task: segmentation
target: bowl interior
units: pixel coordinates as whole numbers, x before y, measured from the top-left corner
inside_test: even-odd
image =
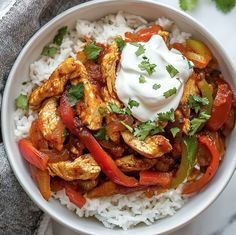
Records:
[[[110,234],[111,230],[107,229],[99,222],[94,219],[80,218],[63,206],[60,205],[58,201],[51,199],[48,203],[43,199],[31,178],[29,173],[27,164],[20,155],[14,136],[14,126],[13,115],[15,107],[14,101],[20,91],[20,87],[22,82],[29,79],[29,65],[38,58],[44,45],[52,40],[58,28],[66,25],[70,27],[74,27],[76,19],[83,19],[94,20],[110,13],[115,13],[120,10],[142,16],[149,20],[153,20],[163,16],[172,19],[183,31],[192,33],[194,37],[200,39],[206,43],[217,58],[225,78],[231,85],[234,91],[236,91],[236,83],[234,79],[234,71],[231,63],[223,51],[222,48],[208,32],[191,18],[185,14],[156,2],[138,0],[136,1],[128,0],[126,1],[97,1],[77,6],[63,13],[55,18],[42,28],[39,32],[35,34],[22,51],[15,63],[9,76],[5,89],[2,107],[2,125],[4,141],[10,162],[16,176],[25,190],[34,201],[46,212],[58,221],[77,231],[92,234]],[[224,188],[232,175],[236,164],[236,157],[234,156],[236,151],[236,130],[234,130],[228,140],[225,158],[213,180],[204,191],[189,200],[183,208],[177,212],[174,216],[163,219],[150,226],[141,225],[128,231],[112,230],[112,234],[134,234],[144,232],[150,234],[158,234],[173,230],[178,227],[182,226],[209,206],[216,198]]]

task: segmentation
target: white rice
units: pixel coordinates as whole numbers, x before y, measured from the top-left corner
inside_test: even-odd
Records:
[[[184,205],[184,200],[181,195],[181,188],[174,190],[172,189],[159,195],[155,195],[151,198],[147,198],[144,192],[138,192],[127,195],[118,195],[96,199],[92,200],[88,199],[84,207],[80,209],[71,203],[63,190],[53,194],[54,197],[60,200],[61,204],[67,206],[68,209],[74,211],[80,217],[85,217],[94,216],[108,228],[120,227],[125,230],[142,222],[149,225],[158,220],[167,216],[171,216]],[[21,94],[29,95],[35,85],[41,85],[44,80],[48,79],[53,70],[64,60],[70,56],[75,57],[77,52],[83,48],[84,42],[81,40],[82,36],[92,36],[97,42],[108,43],[115,37],[119,35],[123,37],[125,32],[133,32],[151,24],[141,17],[121,12],[115,15],[109,15],[103,18],[98,21],[90,22],[86,20],[78,20],[74,29],[71,30],[69,35],[64,38],[63,42],[54,58],[42,56],[30,65],[30,81],[23,85],[21,89]],[[15,112],[14,120],[15,124],[15,135],[17,139],[27,136],[32,122],[37,116],[30,110],[27,116],[23,111],[18,109]],[[161,25],[164,29],[170,31],[170,42],[173,43],[177,42],[182,43],[192,35],[180,31],[173,21],[162,17],[157,19],[155,23]]]

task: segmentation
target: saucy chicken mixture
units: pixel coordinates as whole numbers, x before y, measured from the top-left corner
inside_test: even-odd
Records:
[[[127,32],[124,39],[117,37],[109,44],[102,44],[95,42],[92,38],[84,37],[85,45],[83,50],[77,53],[77,58],[68,58],[60,64],[46,81],[42,85],[35,88],[28,98],[21,95],[16,100],[17,108],[25,108],[27,113],[28,108],[25,104],[37,114],[37,119],[32,122],[28,138],[20,139],[18,143],[21,154],[29,163],[31,173],[44,199],[49,200],[51,193],[64,189],[71,202],[81,208],[86,203],[86,198],[94,198],[119,194],[126,194],[141,190],[146,192],[147,197],[151,197],[155,193],[160,193],[172,188],[176,188],[181,185],[183,195],[191,195],[203,189],[215,175],[225,152],[225,139],[233,128],[235,121],[235,115],[232,90],[221,74],[217,62],[206,45],[200,41],[190,38],[184,44],[177,43],[169,44],[169,33],[165,31],[158,25],[153,25],[133,33]],[[160,58],[176,56],[179,63],[166,63],[161,60],[159,64],[153,58],[151,53],[156,50],[155,45],[159,45],[156,51],[161,54]],[[53,56],[51,48],[44,48],[43,55]],[[146,100],[138,88],[143,89],[143,94],[153,94],[153,98]],[[160,80],[152,78],[156,74],[164,74]],[[175,54],[168,56],[171,51]]]

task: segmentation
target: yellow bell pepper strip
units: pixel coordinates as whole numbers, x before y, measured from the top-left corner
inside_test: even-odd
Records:
[[[185,179],[190,175],[195,163],[196,159],[196,155],[198,146],[198,142],[196,136],[185,136],[182,141],[182,155],[181,162],[179,168],[176,173],[176,174],[171,183],[171,187],[174,188],[179,187],[177,186],[184,182]]]
[[[197,179],[186,184],[183,188],[182,194],[187,195],[199,192],[201,190],[207,185],[214,176],[215,175],[218,168],[219,164],[220,155],[215,143],[215,141],[209,136],[205,135],[202,135],[198,137],[198,139],[199,143],[203,144],[208,150],[211,156],[211,161],[206,171],[203,176],[198,179]]]

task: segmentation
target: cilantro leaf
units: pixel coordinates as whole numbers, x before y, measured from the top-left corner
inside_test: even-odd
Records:
[[[132,110],[133,107],[138,107],[139,105],[140,104],[136,101],[129,98],[128,104]]]
[[[236,4],[236,0],[214,0],[215,3],[217,8],[218,9],[224,13],[228,13],[229,12],[234,8]]]
[[[115,41],[120,50],[121,51],[122,51],[126,44],[124,40],[120,37],[119,37],[115,39]]]
[[[166,98],[170,97],[175,94],[176,94],[177,90],[175,86],[174,88],[170,89],[167,91],[163,93],[163,96]]]
[[[209,121],[210,115],[205,112],[207,111],[204,111],[199,114],[199,117],[195,118],[190,121],[191,124],[189,133],[187,133],[191,136],[195,134],[202,129],[203,125],[207,122],[208,119]]]
[[[152,89],[157,90],[162,86],[159,84],[154,84],[152,87]]]
[[[171,132],[173,137],[175,138],[178,132],[179,134],[180,130],[178,127],[174,127],[170,129]]]
[[[83,83],[80,83],[76,85],[71,85],[69,88],[68,93],[69,97],[70,105],[73,106],[75,105],[77,101],[83,99],[84,93],[84,87]]]
[[[122,121],[119,122],[126,127],[132,134],[133,132],[133,128],[124,122]]]
[[[170,111],[159,113],[158,116],[159,121],[166,122],[171,121],[169,122],[174,122],[175,120],[174,109],[171,109]]]
[[[145,46],[139,43],[135,42],[130,44],[137,47],[138,47],[137,51],[135,52],[136,56],[140,56],[140,55],[144,54],[146,49],[143,47]]]
[[[145,83],[146,81],[144,76],[142,75],[140,75],[139,79],[139,83]]]
[[[102,127],[98,132],[94,134],[94,137],[98,140],[108,140],[108,137],[106,133],[107,133],[106,128],[104,127]]]
[[[15,100],[16,108],[22,109],[23,110],[28,111],[28,103],[27,96],[22,94],[20,94]]]
[[[96,47],[95,42],[91,42],[89,45],[85,46],[83,51],[85,55],[88,60],[93,60],[97,59],[99,55],[102,50],[102,47],[97,46]]]
[[[109,102],[109,107],[111,111],[112,112],[118,114],[124,114],[124,111],[120,108],[114,103]]]
[[[173,65],[170,64],[166,66],[166,69],[169,74],[171,77],[172,78],[176,76],[179,72]]]
[[[54,57],[56,54],[58,50],[56,47],[50,47],[49,45],[45,45],[47,46],[44,46],[43,51],[42,49],[41,55],[52,57]]]
[[[154,135],[161,132],[164,132],[164,129],[161,127],[156,125],[156,123],[151,121],[146,121],[148,122],[144,122],[140,124],[139,124],[137,128],[135,128],[134,135],[135,136],[140,140],[142,141],[146,139],[149,135]]]
[[[185,11],[192,10],[197,6],[198,2],[198,0],[179,0],[179,5],[181,9]]]
[[[67,32],[67,26],[63,26],[65,27],[60,28],[55,36],[53,40],[53,43],[59,46],[62,44],[63,39]]]
[[[200,108],[200,104],[204,105],[208,105],[209,104],[209,100],[206,98],[202,98],[198,96],[190,95],[188,98],[190,108],[195,110],[195,113],[198,113],[199,112],[201,107]]]
[[[126,107],[125,109],[125,113],[129,116],[131,116],[132,113],[129,107]]]
[[[154,64],[150,64],[149,59],[148,59],[145,57],[142,58],[146,58],[137,66],[139,67],[141,71],[146,71],[148,74],[149,75],[153,74],[155,71],[155,67],[158,65]]]

